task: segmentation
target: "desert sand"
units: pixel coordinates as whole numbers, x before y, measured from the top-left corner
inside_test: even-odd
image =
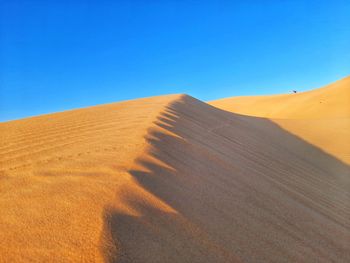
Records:
[[[296,135],[350,165],[350,157],[349,153],[350,145],[350,76],[325,87],[301,93],[269,96],[252,96],[228,98],[210,102],[210,104],[225,110],[244,115],[267,118],[277,124],[283,129]]]
[[[0,124],[0,262],[263,262],[350,262],[350,216],[349,117],[350,77],[328,86],[305,93],[260,97],[243,97],[224,99],[207,104],[187,95],[171,95],[135,100],[40,116]]]

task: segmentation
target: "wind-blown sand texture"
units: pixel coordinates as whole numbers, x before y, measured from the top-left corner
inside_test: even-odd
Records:
[[[350,262],[350,184],[349,151],[338,139],[348,144],[349,130],[345,120],[349,120],[348,101],[350,90],[349,79],[345,79],[325,88],[305,93],[273,97],[274,103],[265,103],[263,99],[250,98],[256,110],[250,112],[249,97],[212,102],[219,109],[186,95],[163,96],[99,106],[8,122],[0,124],[1,143],[0,148],[0,262],[7,262],[214,262]]]

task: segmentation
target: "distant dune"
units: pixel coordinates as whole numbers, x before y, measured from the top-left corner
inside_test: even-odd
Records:
[[[350,262],[350,120],[350,77],[323,88],[298,94],[258,97],[242,97],[219,100],[208,104],[186,95],[161,96],[93,107],[13,121],[0,124],[0,262],[190,262]]]
[[[259,117],[268,118],[285,130],[294,134],[345,162],[350,164],[350,88],[350,76],[325,87],[306,92],[284,95],[262,96],[252,96],[228,98],[210,102],[210,104],[219,108],[239,114]]]

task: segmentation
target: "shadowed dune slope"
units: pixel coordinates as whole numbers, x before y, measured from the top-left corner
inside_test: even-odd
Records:
[[[244,116],[221,110],[186,95],[172,95],[125,102],[54,114],[0,124],[1,143],[0,148],[0,261],[23,262],[139,262],[146,263],[169,262],[350,262],[350,169],[346,164],[319,148],[292,134],[266,118]]]
[[[107,259],[113,262],[348,262],[350,258],[350,171],[348,166],[299,138],[285,131],[267,119],[237,115],[217,109],[188,96],[184,96],[170,104],[157,120],[146,136],[149,146],[143,154],[136,159],[135,165],[129,172],[144,192],[124,189],[117,191],[118,198],[123,200],[123,206],[129,208],[128,213],[116,202],[105,210],[106,235],[115,247],[106,251]]]
[[[252,96],[228,98],[210,102],[210,104],[221,109],[244,115],[268,118],[278,125],[282,128],[302,138],[312,144],[322,149],[350,165],[350,76],[325,87],[305,92],[294,94],[277,95],[267,96]]]

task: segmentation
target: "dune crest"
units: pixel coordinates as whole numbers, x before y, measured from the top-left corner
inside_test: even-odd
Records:
[[[135,166],[129,172],[140,187],[153,197],[153,201],[136,195],[134,190],[123,199],[137,212],[137,216],[127,215],[118,209],[112,210],[106,220],[107,229],[120,250],[108,257],[121,262],[301,262],[347,262],[350,257],[348,246],[350,240],[349,167],[326,153],[282,129],[271,121],[263,118],[249,117],[230,113],[214,108],[187,95],[172,102],[160,116],[146,137],[149,146],[143,154],[137,158]],[[165,204],[173,210],[166,212],[156,204]]]
[[[273,119],[329,119],[350,118],[350,76],[323,87],[305,92],[301,92],[294,94],[288,94],[264,96],[246,96],[226,98],[210,102],[211,105],[240,114],[258,117],[263,117]]]

